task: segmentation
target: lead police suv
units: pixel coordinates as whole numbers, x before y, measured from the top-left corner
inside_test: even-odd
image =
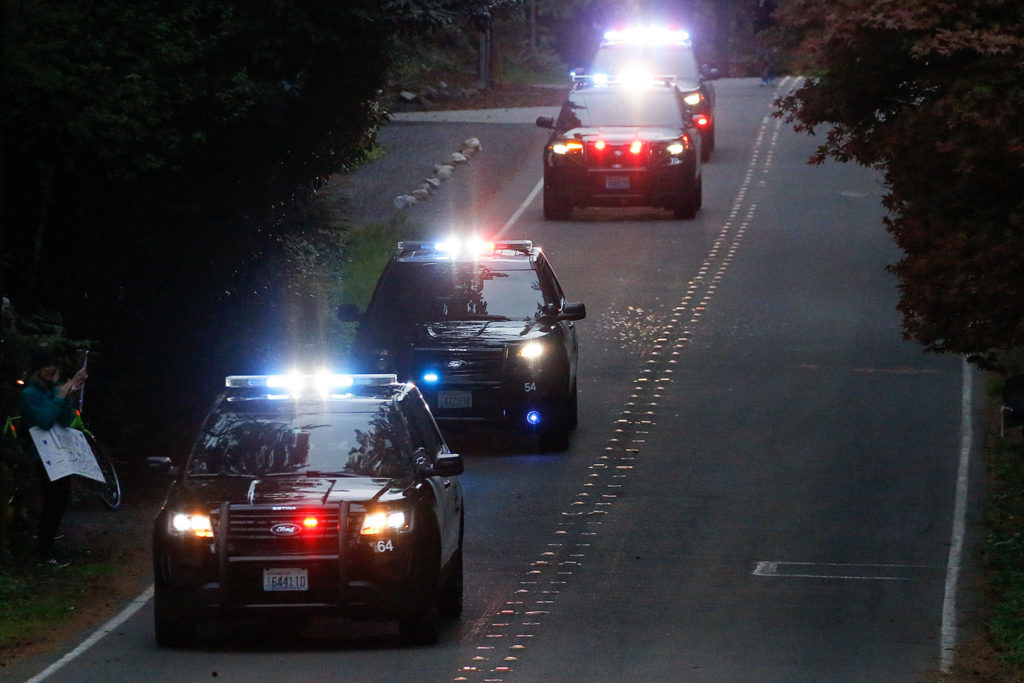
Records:
[[[457,475],[463,471],[461,456],[450,453],[419,391],[411,384],[398,384],[394,375],[232,376],[206,419],[192,451],[156,519],[153,537],[156,641],[161,646],[186,645],[194,639],[196,622],[204,618],[228,618],[253,615],[283,617],[332,615],[375,620],[397,620],[404,643],[431,643],[437,640],[439,615],[456,616],[462,611],[463,494]]]
[[[574,322],[586,317],[585,304],[568,302],[544,252],[528,240],[497,241],[450,240],[439,242],[401,242],[380,277],[366,313],[361,314],[352,306],[342,306],[338,313],[342,320],[360,322],[352,349],[352,363],[363,372],[391,372],[420,386],[437,421],[488,422],[539,435],[541,450],[565,450],[577,421],[577,337]]]

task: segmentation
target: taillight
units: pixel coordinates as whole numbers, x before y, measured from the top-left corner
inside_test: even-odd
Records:
[[[694,115],[693,120],[694,124],[699,128],[706,128],[710,123],[710,119],[705,115]]]

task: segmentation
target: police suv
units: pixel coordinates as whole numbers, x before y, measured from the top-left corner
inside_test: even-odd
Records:
[[[702,184],[701,137],[674,87],[673,77],[638,74],[627,78],[611,79],[578,76],[557,117],[543,116],[537,118],[536,125],[553,130],[543,152],[543,211],[545,219],[568,220],[574,207],[603,206],[649,206],[672,210],[676,218],[693,219],[702,205]]]
[[[568,301],[544,252],[528,240],[485,241],[452,239],[439,242],[401,241],[380,277],[366,312],[361,313],[351,304],[338,308],[341,320],[359,322],[350,362],[362,372],[392,372],[420,387],[437,421],[492,423],[539,435],[541,450],[565,450],[577,421],[577,335],[574,322],[586,317],[585,304]]]
[[[180,646],[194,641],[198,621],[257,615],[288,618],[332,615],[371,620],[397,620],[403,642],[435,643],[439,616],[458,616],[462,610],[464,497],[457,476],[464,470],[461,456],[450,452],[417,387],[399,382],[394,375],[323,375],[229,376],[224,391],[216,400],[154,523],[155,637],[160,646]]]
[[[672,75],[675,86],[702,138],[702,161],[709,161],[715,146],[715,114],[716,94],[713,81],[720,78],[720,70],[711,64],[699,64],[690,33],[681,29],[655,25],[651,26],[633,26],[605,31],[588,73],[593,77],[621,78],[637,72]]]

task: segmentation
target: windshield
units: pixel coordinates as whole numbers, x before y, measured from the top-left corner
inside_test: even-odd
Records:
[[[254,476],[332,474],[392,478],[411,476],[413,469],[403,429],[395,429],[394,424],[401,419],[391,404],[368,403],[361,411],[331,411],[331,402],[254,399],[229,399],[221,404],[221,408],[209,416],[196,442],[186,468],[188,475],[221,475]]]
[[[699,81],[699,71],[697,62],[692,48],[687,46],[659,45],[628,45],[620,44],[601,46],[594,59],[591,69],[591,73],[603,73],[611,76],[630,70],[642,69],[654,76],[673,76],[682,81]]]
[[[545,303],[537,275],[533,269],[506,262],[502,263],[479,261],[450,263],[395,263],[388,270],[375,295],[371,315],[378,324],[403,325],[430,322],[469,320],[534,320]]]
[[[646,90],[636,90],[616,87],[608,88],[596,87],[572,92],[560,114],[558,124],[559,130],[569,130],[579,127],[611,127],[615,126],[680,128],[683,124],[678,102],[670,89]]]

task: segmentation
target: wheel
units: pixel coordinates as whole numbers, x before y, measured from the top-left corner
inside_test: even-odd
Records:
[[[702,148],[701,157],[702,161],[709,161],[715,148],[715,130],[713,124],[702,136]]]
[[[193,621],[178,614],[171,613],[167,605],[168,598],[164,594],[162,589],[157,588],[154,597],[154,628],[156,644],[160,647],[183,647],[195,643],[195,626]]]
[[[566,427],[571,430],[575,430],[578,425],[578,391],[576,386],[574,385],[565,404],[564,419]]]
[[[436,587],[431,597],[424,597],[414,611],[399,620],[399,636],[402,643],[408,645],[428,645],[437,644],[439,637],[439,614]]]
[[[121,488],[118,475],[113,461],[106,449],[98,443],[91,434],[85,433],[88,442],[92,450],[96,461],[104,477],[104,482],[99,482],[94,480],[90,480],[102,501],[112,510],[118,510],[121,504]]]
[[[545,188],[543,196],[543,215],[546,220],[569,220],[572,212],[572,207],[566,203],[556,200]]]
[[[439,534],[432,534],[424,546],[423,559],[417,563],[419,570],[413,574],[418,579],[412,592],[410,609],[399,621],[399,637],[402,643],[408,645],[429,645],[437,643],[439,636],[439,592],[438,585],[440,569],[440,545]]]
[[[689,191],[686,197],[679,200],[673,208],[673,214],[676,219],[687,219],[685,220],[694,219],[699,208],[699,201],[700,192],[698,183],[696,188]]]
[[[439,597],[439,611],[441,617],[454,618],[461,616],[463,609],[463,595],[464,591],[463,570],[463,556],[460,540],[460,547],[456,552],[449,576],[441,587]]]

